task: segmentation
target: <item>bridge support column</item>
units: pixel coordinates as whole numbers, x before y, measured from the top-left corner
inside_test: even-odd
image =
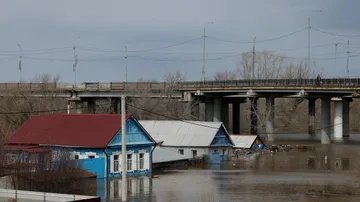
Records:
[[[208,101],[207,103],[206,101],[205,108],[205,121],[213,121],[213,111],[214,105],[212,101]]]
[[[96,114],[94,113],[96,113],[96,106],[95,99],[89,99],[87,102],[88,109],[88,113]]]
[[[316,110],[315,106],[316,100],[315,98],[309,98],[308,101],[308,134],[313,137],[315,136],[315,118]]]
[[[330,144],[331,141],[330,136],[330,122],[331,124],[330,117],[330,98],[321,98],[321,144]]]
[[[193,120],[198,121],[200,117],[200,104],[199,99],[195,98],[193,99],[192,100],[190,106],[191,113],[190,118],[190,120]]]
[[[338,99],[333,99],[334,103],[334,128],[333,126],[334,141],[338,142],[342,142],[343,140],[343,102],[341,98],[336,98]]]
[[[254,97],[250,98],[250,100],[251,105],[250,108],[250,116],[251,120],[250,131],[251,134],[257,134],[258,123],[257,110],[257,104],[258,98]]]
[[[110,114],[117,114],[119,113],[119,109],[118,107],[119,99],[117,98],[110,98]]]
[[[343,137],[349,137],[350,135],[350,125],[349,108],[350,102],[353,100],[349,99],[344,99],[343,97]]]
[[[274,107],[275,98],[273,97],[266,97],[266,127],[267,141],[271,142],[274,141],[274,115],[275,115],[274,111],[275,105]]]
[[[240,102],[233,102],[232,105],[232,112],[233,110],[232,115],[233,119],[232,122],[233,134],[240,134]]]
[[[213,107],[213,122],[220,122],[221,120],[221,98],[214,98]]]
[[[225,127],[227,131],[228,129],[229,131],[229,103],[224,99],[222,99],[221,102],[221,121]]]
[[[77,101],[76,100],[75,105],[76,114],[82,114],[83,110],[83,102],[81,101]]]

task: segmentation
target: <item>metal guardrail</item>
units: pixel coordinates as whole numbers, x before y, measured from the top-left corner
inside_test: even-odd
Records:
[[[76,84],[76,88],[73,84],[59,83],[0,83],[0,90],[9,90],[16,89],[33,91],[40,90],[120,90],[161,90],[171,88],[184,90],[194,88],[211,88],[234,87],[319,87],[317,86],[326,87],[360,87],[360,79],[336,78],[332,79],[321,79],[320,81],[316,79],[271,79],[249,80],[238,80],[216,81],[187,81],[176,84],[161,82],[113,82],[107,83],[91,82],[87,82],[80,84]]]

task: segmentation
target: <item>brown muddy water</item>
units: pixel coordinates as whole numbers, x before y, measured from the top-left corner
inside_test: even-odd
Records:
[[[233,161],[225,162],[220,165],[207,166],[203,169],[196,169],[180,170],[159,174],[157,178],[141,177],[128,179],[128,201],[178,202],[185,202],[242,201],[283,202],[287,201],[312,202],[319,202],[360,201],[360,135],[353,135],[342,144],[322,145],[318,139],[310,138],[306,135],[298,134],[294,135],[280,135],[276,136],[275,144],[293,144],[315,146],[315,150],[301,151],[295,150],[273,154],[265,154],[257,156],[240,157]],[[104,189],[107,196],[103,201],[121,201],[121,180],[116,179],[109,182],[110,189]]]

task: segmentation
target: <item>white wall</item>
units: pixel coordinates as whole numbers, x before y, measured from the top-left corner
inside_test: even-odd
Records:
[[[179,154],[179,149],[183,149],[184,150],[184,154],[183,156],[190,159],[191,158],[193,158],[193,154],[192,150],[196,150],[197,152],[197,157],[202,157],[204,155],[208,154],[209,149],[207,148],[203,148],[189,147],[191,148],[187,147],[172,147],[160,146],[162,147],[175,152]]]
[[[11,181],[11,177],[9,176],[2,176],[4,177],[0,177],[0,189],[12,189],[13,187]]]

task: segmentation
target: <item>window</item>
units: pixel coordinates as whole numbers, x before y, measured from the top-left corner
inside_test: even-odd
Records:
[[[95,158],[95,156],[93,155],[88,155],[88,158],[91,159]]]
[[[226,149],[223,149],[222,151],[222,155],[225,155],[226,151]]]
[[[194,158],[198,157],[197,156],[197,150],[192,150],[193,159]]]
[[[140,153],[139,156],[139,169],[142,170],[144,169],[144,153]]]
[[[131,171],[132,169],[132,154],[127,154],[127,170]]]
[[[75,160],[78,160],[79,159],[79,155],[77,153],[74,157]]]
[[[119,155],[114,155],[113,158],[113,172],[119,172]]]
[[[179,153],[180,155],[184,155],[184,150],[183,149],[179,149]]]

